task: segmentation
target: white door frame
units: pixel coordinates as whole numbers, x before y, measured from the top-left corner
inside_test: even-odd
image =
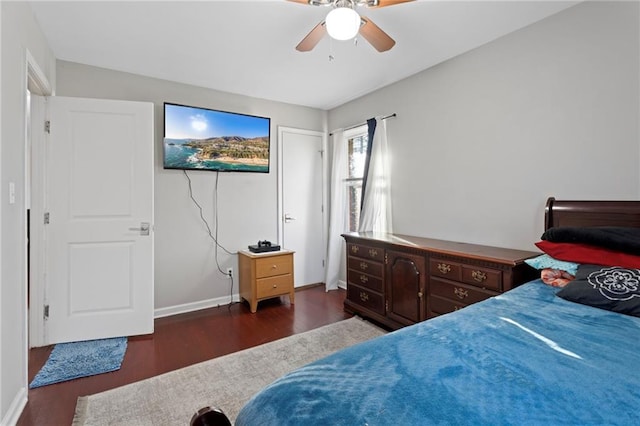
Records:
[[[322,217],[323,223],[322,228],[322,245],[326,253],[326,243],[328,231],[328,218],[326,212],[327,188],[327,167],[325,155],[327,151],[327,135],[325,132],[288,127],[282,126],[278,126],[277,155],[277,188],[278,224],[277,229],[278,243],[282,244],[284,240],[284,208],[283,204],[284,198],[283,194],[284,190],[283,169],[283,138],[284,133],[293,133],[303,135],[321,137],[322,143]]]
[[[44,133],[44,122],[42,122],[42,132],[38,135],[32,134],[30,150],[28,140],[25,140],[25,182],[30,182],[30,189],[25,184],[25,201],[29,190],[31,202],[30,254],[30,266],[26,264],[26,255],[24,267],[30,278],[30,292],[28,316],[25,320],[28,326],[29,347],[43,346],[45,339],[44,315],[45,287],[44,275],[45,267],[44,233],[45,185],[46,143]],[[48,96],[53,94],[52,89],[45,75],[31,54],[27,50],[27,68],[26,85],[24,89],[26,105],[27,88],[31,88],[31,93],[42,96]],[[30,123],[25,123],[25,139],[27,136],[26,127]],[[25,230],[25,248],[26,246],[26,228]],[[26,162],[31,162],[30,168]],[[27,176],[30,170],[32,176]],[[24,285],[26,290],[27,281]]]

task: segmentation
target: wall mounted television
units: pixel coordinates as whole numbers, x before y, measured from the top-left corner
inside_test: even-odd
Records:
[[[164,102],[164,123],[163,160],[165,169],[250,172],[269,173],[270,118],[169,103]]]

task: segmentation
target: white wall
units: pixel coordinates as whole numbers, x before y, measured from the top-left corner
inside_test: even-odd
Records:
[[[155,180],[155,305],[157,314],[164,315],[175,311],[180,304],[184,310],[213,303],[229,303],[230,281],[218,272],[214,262],[215,249],[197,209],[188,196],[188,182],[182,171],[162,169],[163,101],[262,116],[271,117],[271,162],[270,173],[220,173],[218,185],[218,241],[230,251],[235,252],[262,239],[277,241],[277,125],[323,131],[325,126],[326,115],[325,111],[227,93],[131,74],[58,60],[57,73],[57,94],[63,96],[148,101],[155,103],[156,163]],[[204,214],[210,225],[214,226],[214,207],[215,173],[203,171],[190,171],[189,175],[193,182],[194,196],[204,209]],[[236,272],[233,292],[238,293],[237,268],[237,256],[231,256],[218,248],[218,258],[222,271],[231,265]]]
[[[26,297],[25,192],[25,121],[26,59],[28,50],[52,85],[55,81],[55,59],[34,18],[28,5],[23,2],[0,2],[1,16],[1,93],[1,148],[0,189],[1,233],[2,237],[0,263],[2,267],[0,275],[0,339],[0,424],[11,424],[17,421],[27,396],[27,368]],[[9,182],[15,183],[16,199],[14,204],[9,203],[8,190]]]
[[[531,250],[543,231],[544,204],[548,196],[566,199],[637,199],[640,195],[639,136],[639,8],[637,2],[585,2],[479,48],[330,111],[328,128],[334,129],[362,122],[368,117],[396,112],[399,116],[388,121],[389,142],[392,159],[392,188],[394,232]]]

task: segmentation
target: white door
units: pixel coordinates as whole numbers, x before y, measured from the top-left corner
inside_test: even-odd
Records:
[[[281,176],[281,233],[280,240],[283,247],[294,251],[294,286],[302,286],[324,282],[325,238],[325,225],[323,215],[324,188],[323,183],[323,168],[324,134],[319,132],[288,128],[279,128],[279,152],[282,158],[279,163]]]
[[[46,278],[46,302],[49,316],[45,324],[45,340],[51,343],[153,333],[153,103],[55,97],[49,100],[50,116],[50,135],[47,155],[46,204],[50,222],[45,226]]]

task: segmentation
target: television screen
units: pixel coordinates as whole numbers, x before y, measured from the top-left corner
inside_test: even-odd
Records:
[[[257,172],[269,173],[270,125],[269,118],[168,103],[164,103],[164,169]]]

